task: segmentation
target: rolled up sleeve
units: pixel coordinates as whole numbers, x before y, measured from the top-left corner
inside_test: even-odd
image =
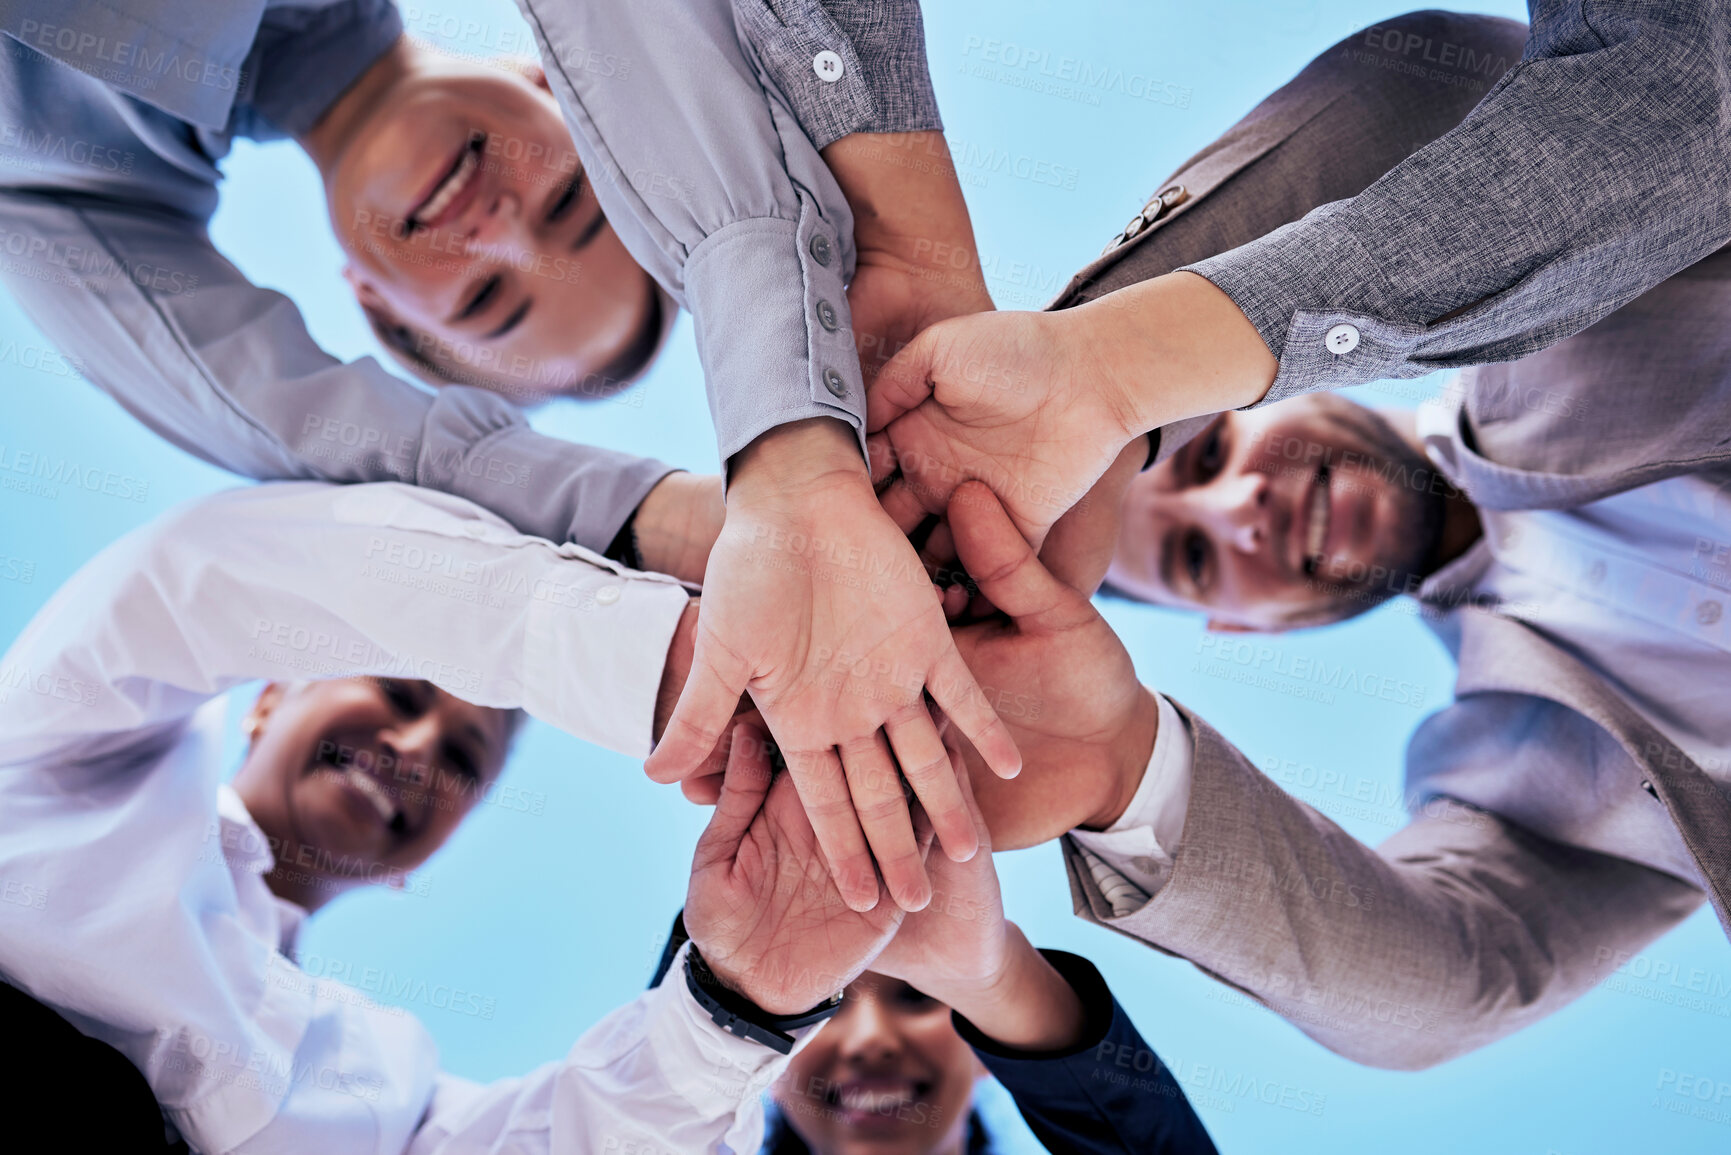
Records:
[[[1417,152],[1356,197],[1327,205],[1253,243],[1187,267],[1227,293],[1255,325],[1281,366],[1264,404],[1316,389],[1422,375],[1443,368],[1517,359],[1570,336],[1731,240],[1731,117],[1731,75],[1719,65],[1731,54],[1731,1],[1613,3],[1576,1],[1532,5],[1533,29],[1524,57],[1457,128]],[[1443,52],[1447,46],[1426,45],[1401,58],[1412,66]]]
[[[917,0],[734,0],[738,20],[766,68],[791,105],[807,137],[820,149],[847,135],[860,132],[889,133],[940,130],[942,126],[925,53],[923,20]]]
[[[853,269],[852,217],[841,191],[774,81],[742,39],[728,0],[635,0],[630,4],[581,4],[566,0],[518,0],[539,44],[550,82],[607,219],[631,253],[692,315],[721,457],[726,459],[772,427],[811,417],[841,418],[863,434],[864,397],[845,288]]]

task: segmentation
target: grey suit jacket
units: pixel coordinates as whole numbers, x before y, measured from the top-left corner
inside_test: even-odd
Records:
[[[1636,950],[1700,906],[1704,886],[1731,930],[1731,797],[1580,662],[1522,623],[1464,606],[1443,623],[1461,665],[1455,703],[1423,724],[1407,753],[1413,822],[1375,850],[1278,788],[1203,720],[1184,712],[1196,745],[1191,799],[1171,881],[1140,911],[1116,919],[1068,838],[1063,847],[1078,914],[1182,957],[1273,1008],[1331,1049],[1375,1066],[1422,1068],[1494,1040],[1552,1012],[1602,979],[1621,952]],[[1444,469],[1478,502],[1501,509],[1568,507],[1684,472],[1722,469],[1731,459],[1731,344],[1722,320],[1731,308],[1731,251],[1708,258],[1568,340],[1518,362],[1467,370]],[[1055,304],[1061,307],[1198,259],[1206,246],[1239,243],[1315,207],[1306,198],[1351,196],[1363,172],[1316,176],[1342,156],[1361,169],[1390,164],[1463,111],[1434,86],[1344,54],[1338,45],[1160,187],[1185,186],[1182,214],[1164,211],[1088,269]],[[1511,33],[1505,22],[1422,13],[1388,25],[1496,50]],[[1667,865],[1638,837],[1642,824],[1599,821],[1611,807],[1645,807],[1680,830],[1690,860]],[[1537,778],[1536,742],[1566,742],[1581,768],[1578,782],[1560,784]],[[1190,430],[1167,430],[1165,453]],[[1520,726],[1537,713],[1545,727]]]

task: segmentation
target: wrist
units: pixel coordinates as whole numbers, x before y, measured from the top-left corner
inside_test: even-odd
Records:
[[[1111,745],[1112,788],[1107,804],[1089,820],[1080,824],[1084,829],[1105,830],[1121,818],[1140,786],[1149,765],[1158,736],[1160,709],[1153,691],[1139,684],[1136,705]]]
[[[695,649],[696,628],[700,610],[700,598],[691,598],[683,611],[670,643],[658,689],[652,719],[652,743],[659,743],[689,676]]]
[[[870,476],[854,430],[840,419],[821,417],[798,420],[766,431],[730,459],[726,493],[729,504],[740,502],[750,505],[760,501],[797,495],[820,483],[862,484],[870,494]]]
[[[669,575],[696,585],[702,582],[710,552],[721,529],[725,511],[722,499],[721,477],[677,472],[666,475],[651,489],[635,511],[632,524],[640,568]]]
[[[1062,1050],[1080,1039],[1086,1023],[1086,1011],[1078,994],[1029,942],[1014,923],[1006,923],[1005,953],[996,973],[987,980],[937,995],[984,1036],[1007,1048],[1034,1052]]]
[[[1280,367],[1256,329],[1231,298],[1206,279],[1194,273],[1176,272],[1120,289],[1072,311],[1089,331],[1088,340],[1104,361],[1102,385],[1116,396],[1127,440],[1177,420],[1256,404],[1266,393]]]

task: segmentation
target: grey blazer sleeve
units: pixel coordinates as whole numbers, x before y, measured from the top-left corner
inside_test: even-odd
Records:
[[[317,479],[339,482],[401,481],[462,496],[501,516],[524,533],[604,551],[642,499],[670,467],[658,462],[546,437],[533,431],[515,408],[493,393],[460,386],[429,393],[386,371],[370,357],[343,363],[317,347],[290,299],[253,284],[213,248],[201,224],[175,214],[91,197],[10,193],[0,196],[0,237],[20,238],[23,253],[0,263],[0,274],[30,317],[60,349],[76,357],[82,373],[155,432],[192,455],[240,475],[262,480]]]
[[[806,136],[820,150],[841,137],[857,132],[894,133],[942,129],[928,68],[919,0],[733,0],[738,23],[755,47],[763,64],[789,102]],[[819,53],[833,52],[840,61],[819,74]]]
[[[517,0],[537,40],[551,86],[607,219],[636,261],[690,311],[723,461],[769,429],[804,418],[833,416],[857,430],[864,455],[864,395],[845,288],[854,266],[853,218],[841,190],[777,85],[737,26],[732,0],[637,0],[597,3],[580,0]]]
[[[1078,914],[1187,960],[1268,1006],[1328,1048],[1363,1064],[1398,1069],[1420,1069],[1473,1050],[1549,1015],[1609,975],[1608,959],[1636,951],[1701,905],[1703,892],[1674,877],[1627,861],[1545,840],[1489,813],[1444,798],[1431,801],[1414,821],[1375,850],[1357,841],[1326,817],[1280,790],[1213,729],[1185,711],[1197,747],[1191,798],[1170,881],[1139,911],[1115,919],[1068,837],[1063,849]]]
[[[1310,390],[1421,375],[1440,368],[1513,360],[1574,334],[1731,240],[1731,125],[1720,112],[1731,98],[1731,0],[1531,0],[1532,31],[1524,56],[1457,128],[1426,146],[1353,198],[1328,204],[1261,239],[1190,267],[1234,298],[1281,363],[1267,403]],[[1474,63],[1457,46],[1410,36],[1397,44],[1404,67],[1428,70],[1441,81],[1472,79]],[[1340,323],[1353,325],[1362,339],[1338,357],[1324,345],[1327,332]],[[1374,27],[1365,36],[1400,34]]]

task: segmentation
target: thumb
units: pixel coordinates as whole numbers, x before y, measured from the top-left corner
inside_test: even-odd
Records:
[[[694,857],[693,872],[718,862],[732,862],[746,832],[763,807],[772,779],[767,734],[753,725],[743,724],[733,728],[725,775],[711,820],[698,841]]]
[[[653,781],[665,783],[681,780],[700,770],[725,733],[748,682],[749,672],[741,661],[736,668],[721,668],[714,655],[725,654],[725,649],[710,644],[700,627],[689,675],[663,733],[662,740],[644,764],[645,771]]]
[[[931,377],[940,353],[940,324],[924,330],[883,366],[872,383],[867,396],[867,432],[875,433],[883,429],[894,419],[915,408],[932,395],[933,387]]]
[[[1024,632],[1053,630],[1076,624],[1094,613],[1085,596],[1056,578],[1044,567],[991,488],[976,480],[960,485],[950,499],[947,516],[960,562],[986,598],[1014,620]]]

